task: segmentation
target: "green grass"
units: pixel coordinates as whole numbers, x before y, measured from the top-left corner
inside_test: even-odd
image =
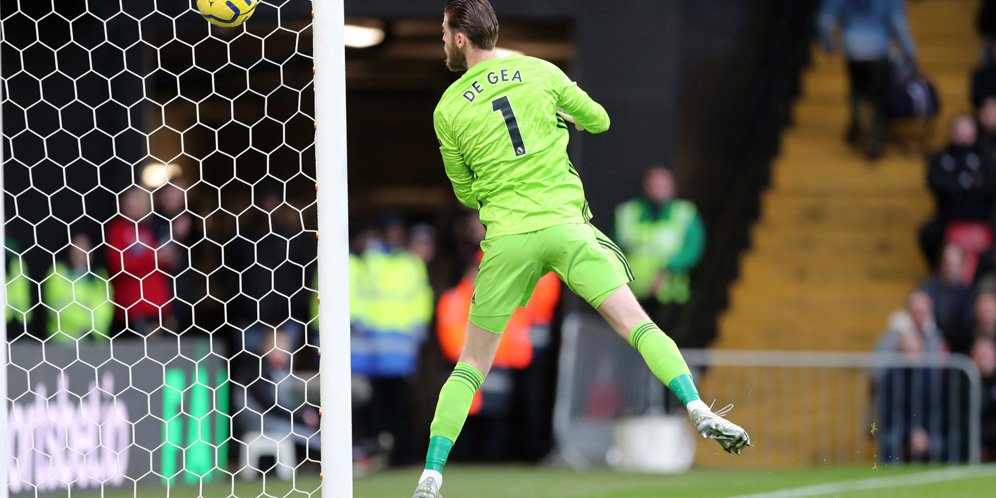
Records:
[[[907,467],[882,469],[860,468],[838,468],[772,471],[699,469],[680,475],[648,475],[615,473],[603,470],[576,473],[572,471],[525,467],[454,467],[446,472],[444,491],[445,498],[505,498],[511,496],[519,498],[604,498],[725,497],[846,481],[909,475],[932,471],[939,468]],[[821,496],[859,497],[905,497],[914,496],[973,497],[986,496],[996,485],[996,468],[987,468],[986,475],[958,480],[899,488],[894,491],[879,489],[861,492],[837,492]],[[354,491],[355,498],[408,497],[420,472],[413,469],[406,472],[391,471],[355,481]]]
[[[911,484],[919,477],[931,477],[947,467],[835,468],[773,471],[701,469],[678,475],[649,475],[617,473],[604,470],[596,470],[577,473],[569,470],[518,466],[453,466],[447,468],[444,495],[448,498],[594,498],[725,497],[844,482],[868,484],[870,479],[897,478],[896,483]],[[996,485],[996,466],[977,469],[960,468],[971,474],[957,479],[904,486],[893,484],[885,488],[850,491],[838,490],[824,494],[807,494],[799,496],[860,498],[869,497],[884,498],[917,496],[954,498],[988,496]],[[234,493],[230,485],[214,484],[201,490],[195,487],[180,487],[169,494],[172,498],[214,497],[319,497],[317,476],[305,475],[294,485],[279,481],[236,481]],[[382,472],[354,480],[354,498],[408,498],[420,473],[418,468]],[[166,496],[164,489],[139,488],[141,498]],[[104,498],[122,498],[135,496],[130,490],[104,493]],[[100,493],[78,493],[74,491],[73,498],[96,498]]]

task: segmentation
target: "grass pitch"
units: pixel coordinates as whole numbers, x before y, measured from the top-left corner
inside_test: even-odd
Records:
[[[828,468],[778,471],[698,469],[679,475],[651,475],[618,473],[605,470],[595,470],[578,473],[569,470],[519,466],[467,466],[453,465],[447,468],[444,490],[445,498],[634,498],[686,497],[707,498],[731,497],[774,498],[828,497],[869,498],[916,497],[973,498],[990,495],[996,487],[996,466],[966,467],[915,466],[880,468]],[[320,497],[320,482],[315,475],[303,475],[294,483],[272,480],[213,484],[204,488],[184,487],[171,490],[170,498],[218,497]],[[409,498],[421,471],[418,467],[384,472],[356,479],[354,485],[354,498]],[[137,495],[131,490],[118,490],[101,493],[72,491],[73,498],[167,497],[165,488],[140,488]],[[43,496],[70,496],[64,492]]]
[[[996,467],[954,467],[838,468],[774,471],[697,469],[681,475],[658,475],[624,474],[601,470],[578,473],[568,470],[527,467],[459,467],[447,468],[443,493],[446,498],[590,498],[737,497],[763,493],[775,498],[812,497],[903,497],[918,496],[965,498],[988,496],[996,487]],[[355,498],[409,497],[420,472],[419,468],[403,472],[392,471],[356,480],[354,490]]]

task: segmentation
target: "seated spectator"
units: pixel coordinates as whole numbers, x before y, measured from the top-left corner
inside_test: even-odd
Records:
[[[168,316],[172,297],[170,279],[161,269],[169,267],[176,258],[175,249],[171,246],[160,247],[151,220],[151,197],[149,192],[137,186],[128,189],[119,198],[119,215],[108,224],[106,237],[107,249],[107,267],[110,273],[117,321],[130,332],[143,336],[149,335],[161,327],[163,317]]]
[[[992,42],[996,41],[996,0],[982,0],[977,14],[976,25],[979,34],[982,38],[984,42],[984,50],[991,50],[993,46]]]
[[[949,145],[943,150],[933,155],[928,161],[927,182],[936,204],[934,218],[921,228],[919,237],[921,248],[931,268],[937,268],[939,252],[944,243],[948,227],[955,222],[971,222],[988,223],[993,215],[993,206],[996,199],[996,172],[993,160],[981,152],[977,145],[977,128],[973,119],[965,114],[953,119]]]
[[[996,342],[993,338],[979,337],[974,341],[971,353],[971,357],[981,373],[981,387],[982,455],[982,461],[987,462],[996,461]]]
[[[975,299],[974,314],[975,321],[974,326],[974,337],[981,337],[996,341],[996,293],[992,290],[988,290],[979,293]]]
[[[942,455],[944,426],[940,411],[932,409],[933,405],[944,398],[931,399],[930,393],[940,394],[943,387],[943,374],[938,370],[919,367],[903,367],[882,369],[873,373],[873,383],[879,415],[878,458],[885,462],[926,460],[929,456]],[[889,330],[880,338],[876,350],[880,353],[897,353],[914,362],[926,354],[939,354],[944,350],[943,342],[931,319],[932,311],[930,298],[923,291],[914,291],[909,296],[905,310],[893,314],[890,318]]]
[[[48,334],[55,342],[73,342],[88,336],[93,339],[105,340],[109,337],[114,308],[109,296],[108,276],[102,268],[90,268],[89,255],[92,249],[91,240],[84,234],[77,234],[72,239],[72,244],[64,251],[65,259],[58,258],[42,284],[42,302],[48,315]]]
[[[914,290],[908,297],[904,309],[895,312],[889,317],[887,330],[881,336],[876,346],[876,352],[893,353],[900,351],[900,344],[903,336],[912,333],[918,335],[923,341],[925,351],[929,353],[941,353],[945,347],[943,338],[934,320],[933,304],[929,295],[921,290]]]
[[[320,449],[318,429],[319,415],[316,408],[305,402],[305,380],[295,376],[292,356],[296,349],[291,333],[282,326],[264,333],[259,350],[250,351],[253,361],[243,361],[243,367],[237,378],[238,383],[235,389],[235,420],[243,434],[256,432],[276,441],[291,437],[295,444],[316,451]]]
[[[977,127],[977,147],[991,160],[996,161],[996,96],[984,98],[979,108],[976,109],[975,116]]]
[[[965,259],[964,251],[958,245],[948,244],[944,249],[940,270],[923,283],[921,288],[930,298],[934,308],[934,317],[951,351],[966,354],[971,344],[971,329],[974,300],[972,290],[963,280]]]

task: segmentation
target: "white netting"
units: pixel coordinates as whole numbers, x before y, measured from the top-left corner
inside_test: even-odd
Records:
[[[259,496],[265,491],[267,496],[318,495],[316,343],[311,321],[316,253],[311,3],[300,0],[261,0],[253,16],[241,28],[210,27],[188,0],[2,0],[3,159],[7,278],[9,455],[5,456],[13,496],[53,492],[62,495],[163,496],[185,487],[184,496]]]

